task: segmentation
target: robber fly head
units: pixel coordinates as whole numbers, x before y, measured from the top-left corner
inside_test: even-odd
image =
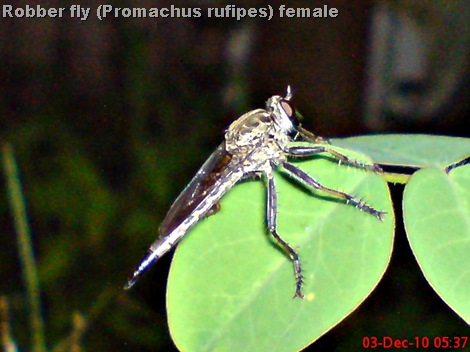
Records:
[[[266,110],[272,113],[275,122],[286,134],[290,134],[294,131],[297,124],[296,119],[296,115],[294,109],[290,103],[292,96],[291,86],[287,86],[287,92],[285,97],[277,96],[277,95],[270,98],[266,103]]]

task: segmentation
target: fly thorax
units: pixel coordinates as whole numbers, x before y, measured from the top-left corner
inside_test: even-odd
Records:
[[[253,111],[252,111],[245,114],[231,124],[225,135],[226,145],[226,150],[233,155],[239,153],[246,153],[252,150],[260,147],[267,132],[270,128],[272,123],[270,116],[265,110],[258,109]]]

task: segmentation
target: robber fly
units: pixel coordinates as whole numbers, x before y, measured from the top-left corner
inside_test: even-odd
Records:
[[[267,227],[274,240],[293,262],[296,285],[294,297],[303,297],[302,286],[302,270],[298,254],[276,231],[277,203],[276,187],[273,173],[276,168],[282,167],[301,183],[339,198],[382,221],[385,213],[375,209],[361,200],[346,193],[325,187],[306,173],[287,161],[292,157],[309,157],[315,154],[325,152],[337,159],[348,164],[377,172],[381,171],[377,164],[366,164],[352,159],[330,148],[328,141],[313,134],[301,127],[290,101],[292,97],[291,89],[288,85],[286,97],[272,96],[266,103],[266,108],[253,110],[243,115],[231,124],[225,134],[225,139],[204,164],[172,205],[158,230],[158,239],[151,245],[148,253],[143,259],[125,286],[128,290],[148,269],[155,262],[178,243],[192,227],[205,217],[218,210],[220,198],[240,180],[255,175],[263,175],[267,186],[267,204],[266,221]],[[300,140],[316,143],[304,146],[289,146],[293,140]]]

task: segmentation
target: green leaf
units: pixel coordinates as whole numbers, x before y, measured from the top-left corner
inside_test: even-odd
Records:
[[[412,176],[405,190],[403,204],[406,232],[414,254],[426,278],[430,284],[439,295],[454,311],[470,324],[470,272],[469,268],[470,244],[470,165],[454,168],[448,175],[442,170],[434,168],[420,170]]]
[[[295,284],[292,262],[270,239],[265,226],[265,190],[261,181],[245,182],[236,186],[222,199],[220,212],[204,220],[183,239],[175,254],[168,283],[167,302],[169,325],[173,340],[180,350],[191,351],[294,351],[307,346],[345,318],[366,298],[378,283],[388,264],[393,244],[394,216],[386,182],[381,176],[361,169],[335,163],[319,155],[311,160],[295,163],[326,186],[358,196],[369,204],[388,213],[383,222],[319,191],[306,190],[278,172],[276,176],[279,206],[278,219],[278,233],[298,251],[303,265],[305,282],[304,287],[305,299],[293,299]]]
[[[374,135],[355,137],[340,139],[333,139],[332,143],[339,146],[359,151],[367,155],[376,163],[388,165],[397,165],[415,167],[429,167],[434,166],[443,168],[462,160],[470,155],[470,139],[445,136],[426,135],[416,134],[387,134],[383,135]]]

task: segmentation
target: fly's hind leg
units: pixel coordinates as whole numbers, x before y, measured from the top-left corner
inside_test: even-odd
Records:
[[[283,251],[289,256],[293,263],[296,282],[296,290],[294,296],[294,298],[298,297],[303,299],[302,287],[303,279],[301,266],[298,254],[286,241],[281,238],[277,232],[276,228],[277,220],[277,195],[275,187],[274,179],[272,174],[268,174],[267,177],[268,186],[267,189],[267,225],[270,232],[276,242]]]
[[[204,216],[204,218],[206,218],[215,214],[221,210],[221,206],[219,201],[218,203],[214,204],[208,211]]]

